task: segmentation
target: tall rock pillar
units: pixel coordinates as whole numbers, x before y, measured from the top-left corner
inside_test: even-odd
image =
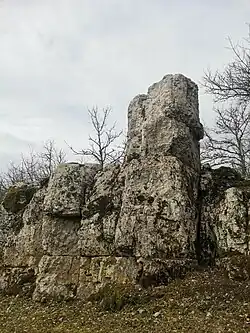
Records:
[[[166,261],[184,263],[195,258],[195,244],[197,220],[197,202],[200,168],[199,141],[203,136],[203,129],[199,119],[198,94],[198,86],[183,75],[167,75],[159,82],[152,85],[146,95],[139,95],[133,99],[129,106],[128,115],[128,141],[126,155],[126,161],[124,169],[125,177],[125,186],[122,199],[120,218],[116,229],[115,244],[117,251],[120,255],[134,256],[138,258],[151,259],[155,258]]]

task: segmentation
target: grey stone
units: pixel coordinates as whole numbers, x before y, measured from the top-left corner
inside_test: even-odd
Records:
[[[47,191],[44,202],[44,211],[48,214],[55,216],[68,217],[81,217],[81,209],[85,202],[87,194],[90,188],[87,187],[92,187],[93,181],[95,175],[98,171],[100,169],[98,165],[87,165],[87,166],[74,163],[70,164],[63,164],[59,165],[55,172],[52,176],[49,182]]]
[[[79,277],[79,270],[80,258],[69,256],[43,256],[39,263],[38,270],[38,275],[34,292],[33,297],[34,301],[41,301],[43,302],[51,299],[64,300],[69,300],[75,298]]]

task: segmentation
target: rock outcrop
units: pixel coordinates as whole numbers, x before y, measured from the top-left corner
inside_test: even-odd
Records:
[[[125,166],[123,171],[125,176],[125,186],[123,191],[121,213],[116,229],[115,246],[120,255],[131,255],[144,258],[156,258],[166,260],[183,260],[195,258],[195,243],[197,207],[197,200],[200,170],[199,149],[199,141],[203,135],[202,127],[199,121],[198,98],[198,90],[195,84],[181,75],[167,75],[159,82],[150,87],[147,95],[139,95],[130,103],[128,113],[128,140]]]
[[[167,75],[159,82],[150,87],[147,94],[135,97],[129,105],[128,116],[128,141],[124,164],[110,165],[101,170],[98,165],[83,165],[72,163],[60,165],[48,182],[38,187],[20,183],[9,189],[0,208],[0,291],[7,293],[32,295],[34,300],[43,301],[50,299],[88,299],[108,283],[131,284],[139,284],[144,287],[167,283],[193,269],[200,263],[212,263],[219,259],[228,258],[228,252],[245,256],[249,254],[248,190],[239,186],[242,180],[234,171],[227,170],[225,177],[218,176],[218,171],[207,169],[200,174],[199,140],[203,137],[203,128],[199,121],[198,90],[196,84],[182,75]],[[231,263],[224,261],[225,267],[229,267]]]
[[[204,166],[201,175],[200,198],[201,196],[200,207],[200,222],[198,226],[198,235],[199,247],[198,256],[200,261],[212,264],[216,263],[224,266],[229,277],[246,278],[250,278],[250,226],[249,222],[250,216],[250,182],[241,178],[241,176],[234,170],[226,167],[222,167],[213,170],[208,166]]]

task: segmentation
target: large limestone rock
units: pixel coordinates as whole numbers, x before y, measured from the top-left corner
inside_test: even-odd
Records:
[[[238,262],[249,263],[249,188],[235,172],[226,168],[219,170],[204,169],[200,178],[199,141],[203,135],[203,130],[199,120],[198,101],[198,90],[196,84],[182,75],[167,75],[159,82],[150,87],[147,94],[135,97],[129,106],[128,117],[128,139],[125,160],[122,165],[110,164],[101,171],[99,165],[84,165],[73,163],[60,165],[47,183],[43,183],[40,187],[25,184],[17,185],[9,190],[0,209],[0,290],[7,293],[33,295],[33,300],[42,301],[49,299],[69,300],[76,298],[87,299],[97,293],[108,284],[139,284],[144,287],[168,283],[174,279],[185,275],[187,271],[195,269],[197,261],[213,263],[218,259],[231,277],[241,274],[246,279],[249,275],[245,264],[239,267]],[[233,256],[234,260],[229,260],[229,254]]]
[[[115,243],[117,250],[125,255],[127,254],[134,255],[138,257],[155,257],[165,259],[171,259],[177,257],[195,257],[195,251],[194,246],[196,231],[196,206],[198,179],[196,174],[191,170],[186,169],[184,165],[174,157],[163,157],[157,161],[151,158],[141,162],[137,160],[133,160],[127,168],[126,176],[128,180],[125,186],[123,197],[123,203],[120,218],[117,226]],[[157,169],[152,168],[156,163]]]
[[[200,261],[204,262],[216,263],[223,266],[230,278],[245,279],[250,277],[249,261],[250,251],[250,193],[250,185],[249,181],[243,180],[237,172],[229,168],[223,167],[213,170],[209,166],[205,166],[202,171],[201,180],[201,187],[200,196],[201,194],[200,211],[199,236]]]
[[[59,270],[60,265],[70,265],[71,260],[80,258],[78,298],[96,291],[111,279],[111,281],[122,280],[148,285],[158,283],[166,283],[176,276],[180,276],[188,270],[192,269],[196,262],[195,247],[197,216],[197,199],[199,179],[199,140],[202,136],[202,127],[199,121],[197,86],[190,80],[181,75],[169,75],[149,89],[148,94],[136,97],[129,106],[128,142],[125,163],[122,167],[118,165],[109,166],[99,173],[93,168],[87,169],[77,164],[61,165],[50,180],[44,202],[44,215],[42,225],[42,246],[44,253],[38,268],[38,275],[34,299],[45,299],[53,295],[67,299],[73,297],[67,286],[72,284],[71,278],[65,269],[65,274]]]
[[[223,167],[213,170],[209,166],[205,166],[202,171],[201,179],[200,202],[201,209],[200,216],[200,239],[201,255],[205,259],[211,257],[219,257],[228,255],[229,253],[240,254],[249,254],[250,243],[249,242],[249,220],[250,198],[250,187],[247,181],[244,181],[237,172],[229,168]]]
[[[5,203],[1,215],[1,225],[5,226],[1,235],[2,249],[2,281],[0,278],[0,288],[5,289],[8,283],[12,291],[13,281],[18,281],[18,275],[26,274],[28,269],[33,271],[32,284],[34,300],[59,299],[84,298],[96,292],[107,283],[139,283],[144,286],[166,283],[192,269],[196,264],[195,243],[198,211],[197,202],[200,166],[199,159],[199,141],[203,134],[202,127],[199,121],[198,100],[198,88],[192,81],[181,75],[167,75],[159,82],[150,87],[147,94],[136,96],[130,104],[128,114],[128,141],[124,165],[109,165],[101,171],[97,165],[83,165],[72,163],[60,165],[46,184],[34,194],[23,198],[21,186],[16,199]]]
[[[249,236],[247,231],[249,222],[248,215],[250,206],[249,205],[249,198],[250,192],[246,193],[244,188],[233,187],[226,190],[224,198],[220,202],[214,211],[214,214],[218,213],[217,218],[217,222],[214,227],[214,231],[216,236],[218,246],[219,256],[231,252],[245,254],[249,254],[250,245],[250,241]]]
[[[145,158],[152,155],[156,158],[160,156],[174,156],[188,166],[199,172],[200,165],[199,150],[199,141],[203,136],[203,129],[199,119],[198,96],[198,88],[196,84],[182,75],[178,74],[176,75],[167,75],[160,81],[152,85],[148,90],[148,94],[135,97],[129,105],[128,114],[128,146],[126,156],[128,161],[134,158]]]
[[[126,156],[126,164],[124,168],[125,180],[125,185],[122,198],[122,205],[120,217],[117,225],[115,239],[115,246],[118,253],[124,255],[133,255],[137,257],[169,259],[177,258],[181,260],[185,258],[195,258],[195,243],[197,220],[197,200],[199,181],[200,164],[199,155],[199,140],[204,134],[199,120],[198,99],[198,90],[196,84],[182,75],[167,75],[159,82],[150,87],[147,95],[140,95],[134,98],[129,107],[128,118],[128,140]]]

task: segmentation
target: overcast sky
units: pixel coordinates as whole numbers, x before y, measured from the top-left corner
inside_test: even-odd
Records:
[[[207,67],[214,69],[221,68],[231,59],[232,55],[228,49],[227,35],[237,42],[247,35],[248,29],[246,23],[250,22],[250,0],[244,0],[17,0],[0,0],[0,168],[4,168],[10,159],[15,159],[31,145],[38,149],[44,140],[54,139],[59,147],[64,146],[65,140],[77,149],[86,146],[89,129],[87,108],[97,104],[101,108],[111,104],[113,111],[113,118],[117,120],[120,127],[125,127],[127,107],[129,102],[135,95],[146,92],[148,87],[168,73],[182,73],[198,83]],[[200,89],[200,106],[201,118],[207,123],[212,122],[212,100]]]

